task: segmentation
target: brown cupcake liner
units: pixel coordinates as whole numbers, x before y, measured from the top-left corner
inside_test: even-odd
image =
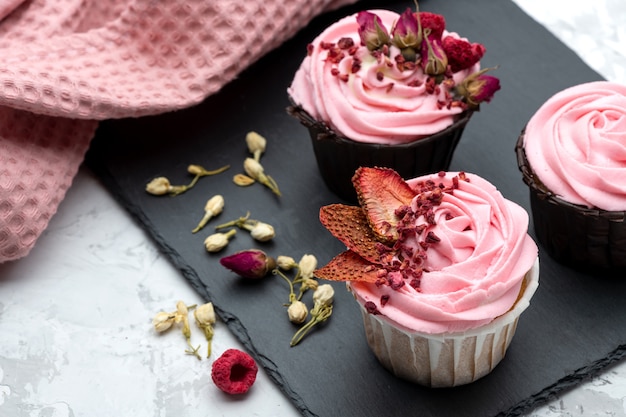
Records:
[[[610,211],[573,204],[558,197],[543,184],[532,169],[527,159],[523,144],[525,131],[521,132],[515,147],[518,166],[523,175],[523,181],[529,186],[531,208],[536,239],[551,257],[562,264],[592,271],[606,272],[610,270],[626,272],[626,211]]]
[[[393,168],[404,178],[408,179],[435,172],[448,170],[456,147],[467,123],[473,114],[471,110],[463,113],[455,123],[439,133],[408,143],[395,145],[362,143],[351,140],[338,134],[324,123],[316,120],[299,106],[291,106],[286,110],[289,114],[297,118],[309,131],[318,167],[324,181],[330,190],[343,199],[353,203],[357,201],[356,194],[351,180],[357,168],[361,166]]]

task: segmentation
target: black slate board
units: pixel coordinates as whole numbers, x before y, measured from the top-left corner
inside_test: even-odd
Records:
[[[286,283],[275,277],[251,284],[243,282],[217,264],[220,256],[257,246],[274,256],[288,254],[297,260],[305,253],[314,253],[323,264],[344,248],[318,223],[319,206],[340,201],[326,189],[317,171],[307,131],[285,113],[289,101],[285,91],[304,54],[306,44],[326,25],[349,13],[366,8],[389,8],[400,12],[414,4],[410,1],[364,1],[319,17],[293,39],[265,57],[218,93],[194,108],[153,117],[102,122],[89,154],[88,163],[109,189],[151,235],[202,297],[214,302],[221,317],[304,415],[362,415],[478,416],[517,415],[623,356],[626,339],[626,281],[591,276],[560,266],[541,251],[541,283],[530,307],[522,316],[516,335],[504,361],[488,376],[472,384],[450,389],[428,389],[397,380],[380,366],[367,347],[357,306],[340,282],[336,284],[335,311],[330,321],[293,349],[288,345],[295,328],[287,320],[283,304],[287,299]],[[421,9],[445,14],[449,28],[487,46],[484,66],[501,65],[496,74],[501,78],[502,91],[469,122],[450,168],[477,173],[494,183],[504,195],[529,209],[528,192],[515,163],[514,144],[526,121],[545,99],[565,87],[600,78],[573,53],[510,1],[422,0]],[[212,229],[194,235],[190,232],[201,216],[205,201],[218,192],[226,197],[226,209],[211,225],[251,212],[251,217],[275,225],[278,237],[269,244],[257,244],[241,232],[219,256],[206,253],[202,242]],[[280,186],[284,196],[278,198],[259,185],[239,189],[230,181],[233,175],[242,171],[242,163],[247,154],[243,136],[252,129],[268,138],[268,149],[261,161]],[[187,183],[186,165],[196,163],[211,169],[230,163],[232,168],[223,175],[201,179],[196,188],[175,198],[149,196],[143,188],[155,176],[165,175],[175,183]]]

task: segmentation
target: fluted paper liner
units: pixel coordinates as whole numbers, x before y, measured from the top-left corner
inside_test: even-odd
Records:
[[[468,122],[474,111],[465,111],[455,123],[438,133],[404,144],[380,144],[356,142],[338,134],[323,122],[316,120],[299,106],[292,106],[287,109],[289,114],[297,118],[309,131],[318,167],[324,181],[330,190],[343,199],[352,202],[357,202],[356,194],[351,179],[359,166],[392,168],[404,178],[408,179],[427,174],[448,170],[456,147]]]
[[[368,345],[382,365],[398,377],[424,386],[435,387],[451,387],[470,383],[490,373],[504,357],[515,333],[520,315],[530,305],[530,300],[538,287],[539,271],[538,258],[525,276],[520,294],[514,306],[506,313],[484,326],[464,332],[437,334],[431,334],[407,330],[397,327],[382,314],[377,315],[369,314],[360,302],[360,306]]]
[[[518,166],[523,175],[523,182],[529,186],[531,209],[535,234],[538,242],[552,258],[563,264],[590,270],[602,270],[605,274],[611,270],[623,273],[626,269],[626,211],[609,211],[572,204],[556,196],[540,181],[528,162],[524,148],[524,130],[518,138],[515,148]]]

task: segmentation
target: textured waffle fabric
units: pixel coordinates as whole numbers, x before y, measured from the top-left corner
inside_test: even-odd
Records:
[[[194,105],[218,90],[250,64],[294,34],[317,14],[357,0],[159,0],[0,0],[0,156],[0,263],[27,255],[57,209],[78,169],[96,129],[98,120],[156,114]]]

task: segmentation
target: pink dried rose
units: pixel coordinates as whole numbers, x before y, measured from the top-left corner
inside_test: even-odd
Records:
[[[487,68],[472,74],[466,78],[456,87],[459,94],[463,96],[470,107],[476,107],[483,101],[489,102],[497,91],[501,88],[499,79],[496,77],[484,74],[492,68]]]
[[[363,44],[371,51],[376,50],[390,43],[390,36],[381,19],[376,14],[366,11],[362,11],[357,14],[356,20],[359,25],[358,33]]]
[[[264,277],[277,266],[275,259],[265,253],[261,250],[253,249],[240,251],[220,259],[220,264],[240,276],[245,278],[254,279],[259,279]]]
[[[423,36],[421,26],[416,14],[408,7],[405,12],[401,14],[399,19],[396,22],[392,30],[393,43],[400,49],[404,58],[408,61],[415,62],[417,54],[421,47]]]

